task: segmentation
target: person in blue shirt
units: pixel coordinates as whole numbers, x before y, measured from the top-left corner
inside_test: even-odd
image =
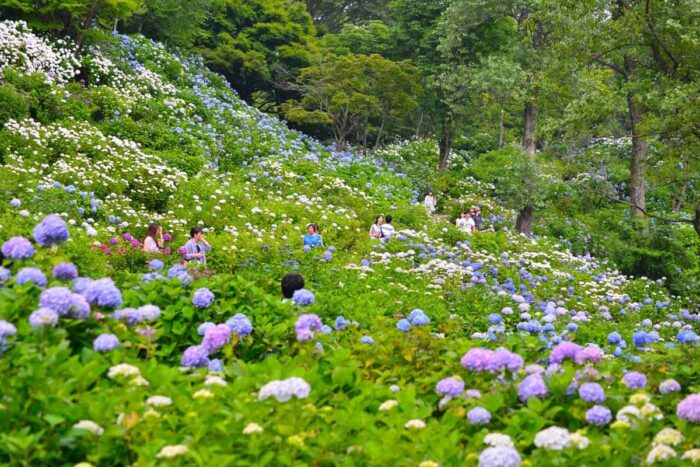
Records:
[[[323,240],[320,234],[318,233],[319,229],[316,224],[311,223],[307,227],[307,234],[303,236],[305,237],[303,242],[304,246],[316,247],[317,246],[323,246]]]

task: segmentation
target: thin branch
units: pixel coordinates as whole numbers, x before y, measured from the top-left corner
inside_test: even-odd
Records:
[[[646,216],[665,222],[672,223],[684,223],[693,224],[693,219],[671,219],[656,215],[657,214],[650,213],[645,209],[640,207],[635,204],[631,202],[607,195],[604,195],[607,199],[623,204],[627,205],[636,209],[642,213]]]

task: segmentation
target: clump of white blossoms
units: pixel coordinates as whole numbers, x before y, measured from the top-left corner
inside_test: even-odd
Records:
[[[105,432],[103,428],[93,421],[89,420],[81,420],[72,426],[74,427],[72,428],[85,430],[97,436],[101,435]]]
[[[301,399],[307,398],[311,389],[310,386],[304,379],[297,377],[293,377],[283,380],[273,380],[263,386],[260,390],[258,397],[260,401],[273,396],[278,402],[287,402],[293,397]]]
[[[160,451],[156,456],[156,458],[161,459],[168,459],[177,457],[187,453],[189,450],[187,446],[183,445],[171,445],[163,447]]]
[[[571,446],[570,434],[568,430],[560,427],[552,426],[537,433],[534,440],[535,447],[551,450],[562,450]]]

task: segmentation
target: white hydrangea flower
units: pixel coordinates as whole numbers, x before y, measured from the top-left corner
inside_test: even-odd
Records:
[[[210,391],[207,389],[200,389],[193,394],[193,398],[196,399],[206,399],[213,398],[214,394]]]
[[[292,397],[296,397],[300,399],[307,398],[311,388],[307,382],[301,378],[296,377],[292,377],[285,380],[274,380],[264,385],[259,392],[259,400],[263,400],[272,396],[280,402],[288,402]]]
[[[119,377],[123,377],[140,376],[140,370],[136,367],[132,365],[123,363],[111,367],[108,372],[108,378],[113,379]]]
[[[164,396],[156,395],[148,398],[145,404],[155,407],[162,407],[169,406],[173,403],[171,398]]]
[[[560,427],[552,426],[537,433],[534,440],[535,447],[552,450],[562,450],[569,447],[571,445],[570,434],[566,429]]]
[[[103,435],[104,429],[93,421],[89,420],[81,420],[72,426],[74,427],[72,428],[85,430],[97,436]]]
[[[653,445],[660,445],[662,444],[672,446],[676,446],[682,442],[684,438],[681,432],[672,428],[667,427],[660,430],[654,438]]]
[[[493,447],[506,447],[513,448],[515,447],[513,442],[509,436],[504,434],[498,433],[489,433],[483,440],[486,445]]]
[[[379,406],[378,410],[381,411],[388,411],[396,407],[399,403],[398,401],[393,399],[390,399],[385,401]]]
[[[670,460],[676,457],[676,452],[670,447],[666,445],[658,445],[653,447],[647,456],[646,461],[649,464],[653,464],[660,461],[665,461]]]
[[[264,430],[261,426],[256,423],[252,422],[251,422],[244,428],[243,433],[244,434],[251,434],[262,433]]]
[[[186,454],[189,450],[187,446],[183,445],[171,445],[163,447],[160,451],[156,456],[156,458],[161,459],[168,459],[177,457]]]

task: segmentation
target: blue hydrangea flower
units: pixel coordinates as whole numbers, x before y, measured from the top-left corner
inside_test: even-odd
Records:
[[[90,283],[84,291],[83,295],[90,304],[106,308],[118,308],[122,303],[122,298],[121,293],[110,278],[103,278]]]
[[[164,262],[158,259],[153,259],[149,261],[149,265],[150,269],[157,271],[163,270],[164,266]]]
[[[120,342],[116,335],[112,334],[100,334],[93,342],[93,349],[97,352],[107,352],[112,350],[120,346]]]
[[[642,389],[646,386],[647,379],[645,375],[638,372],[631,371],[627,373],[623,376],[622,381],[628,388],[633,389]]]
[[[609,333],[607,337],[608,342],[612,345],[616,345],[620,343],[622,339],[621,335],[616,331]]]
[[[488,318],[489,322],[492,324],[499,324],[503,322],[503,319],[501,315],[497,313],[491,313]]]
[[[79,277],[74,280],[73,285],[72,287],[74,292],[81,294],[86,290],[89,285],[93,282],[92,279],[84,277]]]
[[[252,324],[246,315],[238,313],[224,323],[230,328],[232,332],[236,333],[240,337],[251,334],[253,330]]]
[[[188,347],[183,354],[181,361],[182,366],[192,368],[198,368],[208,366],[209,362],[209,352],[205,346],[201,345]]]
[[[423,311],[419,309],[416,309],[411,312],[407,318],[411,325],[416,326],[425,325],[430,323],[430,319],[427,317]]]
[[[694,331],[690,330],[681,330],[676,337],[677,341],[682,344],[689,343],[697,343],[700,339],[700,338]]]
[[[367,344],[369,345],[374,344],[374,341],[372,337],[371,336],[363,335],[360,340],[362,344]]]
[[[547,387],[543,379],[540,374],[536,373],[528,376],[518,385],[518,394],[521,401],[526,402],[531,398],[535,397],[542,398],[547,395]]]
[[[68,228],[64,220],[58,215],[53,214],[45,217],[33,230],[33,236],[36,242],[42,246],[47,247],[56,244],[64,243],[69,237],[69,233]]]
[[[477,425],[488,424],[491,420],[491,416],[490,412],[486,409],[482,407],[473,407],[467,414],[468,421],[473,425]]]
[[[28,267],[20,270],[15,277],[16,284],[23,285],[31,282],[37,286],[42,287],[46,286],[47,282],[47,278],[39,269],[35,268]]]
[[[12,260],[17,260],[28,259],[34,256],[35,250],[30,241],[25,238],[20,236],[9,238],[2,246],[1,251],[4,256]]]
[[[296,290],[293,295],[292,300],[295,304],[302,306],[307,306],[311,305],[315,302],[315,298],[313,293],[307,289],[303,288],[302,289]]]
[[[408,332],[411,328],[412,326],[410,322],[406,319],[402,319],[397,322],[396,327],[399,330],[404,332]]]
[[[75,265],[71,263],[60,263],[53,268],[52,272],[52,276],[57,279],[62,280],[75,280],[78,276],[78,271]]]
[[[52,309],[57,312],[59,316],[64,316],[68,314],[73,304],[73,292],[66,287],[53,287],[43,291],[40,295],[39,300],[40,307]]]
[[[350,323],[350,322],[346,320],[343,316],[338,316],[335,321],[335,322],[334,326],[337,331],[340,331],[346,328]]]
[[[212,372],[224,372],[224,367],[222,361],[219,359],[211,359],[209,362],[208,366],[208,370]]]
[[[588,423],[593,425],[602,426],[607,425],[612,419],[612,414],[610,409],[604,406],[596,405],[587,411],[585,416]]]
[[[216,326],[215,323],[211,322],[205,322],[198,327],[197,331],[200,336],[204,336],[207,330]]]
[[[90,315],[90,306],[89,304],[82,295],[75,293],[72,296],[72,303],[70,311],[69,316],[76,319],[87,319]]]
[[[213,293],[209,289],[205,288],[200,288],[194,292],[192,302],[194,306],[201,309],[208,308],[214,301],[215,297]]]
[[[11,271],[8,269],[4,267],[0,266],[0,282],[6,282],[10,280],[11,276]]]
[[[578,391],[580,396],[584,401],[592,403],[601,403],[606,400],[606,396],[604,390],[600,384],[592,382],[586,382],[581,385]]]
[[[34,328],[45,327],[49,326],[54,327],[58,324],[59,317],[55,310],[44,308],[39,308],[30,315],[29,320],[30,325]]]

